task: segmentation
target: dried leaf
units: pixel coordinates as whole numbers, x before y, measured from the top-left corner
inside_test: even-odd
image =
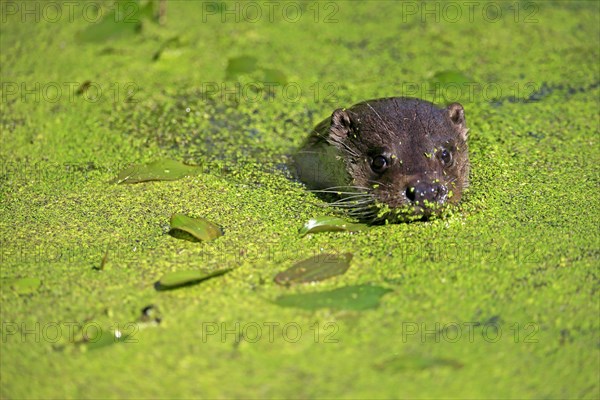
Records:
[[[274,281],[278,284],[285,285],[321,281],[328,278],[345,273],[349,266],[353,255],[349,253],[345,253],[341,257],[335,254],[322,254],[300,261],[290,268],[276,275]]]

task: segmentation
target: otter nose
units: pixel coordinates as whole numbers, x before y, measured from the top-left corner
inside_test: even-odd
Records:
[[[446,186],[439,183],[433,183],[418,181],[415,184],[409,185],[406,191],[406,197],[413,203],[417,203],[422,205],[424,201],[433,202],[437,202],[441,203],[445,202],[447,194],[447,190]]]

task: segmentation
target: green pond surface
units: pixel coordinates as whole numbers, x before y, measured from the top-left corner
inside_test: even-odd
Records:
[[[478,2],[326,1],[225,2],[169,1],[158,19],[159,2],[0,2],[1,88],[0,176],[1,398],[392,398],[551,399],[600,397],[599,188],[600,3],[591,1]],[[313,217],[336,214],[291,177],[287,164],[312,127],[337,109],[368,99],[403,95],[424,98],[441,105],[456,101],[464,105],[470,136],[471,184],[460,206],[432,221],[375,226],[355,232],[339,231],[300,235],[298,231]],[[347,272],[316,283],[285,286],[274,283],[274,277],[305,258],[352,254]],[[201,167],[183,178],[127,184],[115,184],[121,170],[166,159]],[[207,242],[169,233],[173,213],[204,219],[222,228],[223,235]],[[170,272],[200,270],[168,276],[170,285],[192,277],[197,281],[169,290],[157,290],[156,283]]]

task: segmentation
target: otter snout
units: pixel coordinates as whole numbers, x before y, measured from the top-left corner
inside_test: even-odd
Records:
[[[446,186],[438,182],[434,183],[430,182],[417,181],[412,184],[409,184],[406,190],[406,197],[413,204],[422,206],[427,203],[425,202],[442,204],[446,202],[448,191]]]

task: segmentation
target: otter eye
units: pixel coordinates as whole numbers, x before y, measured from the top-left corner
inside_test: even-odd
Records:
[[[373,158],[371,162],[371,168],[376,172],[380,173],[384,171],[389,165],[389,160],[385,156],[379,155]]]
[[[444,164],[445,166],[449,166],[451,165],[453,160],[452,155],[452,154],[449,150],[445,149],[441,149],[443,150],[439,153],[439,157],[440,159]]]

